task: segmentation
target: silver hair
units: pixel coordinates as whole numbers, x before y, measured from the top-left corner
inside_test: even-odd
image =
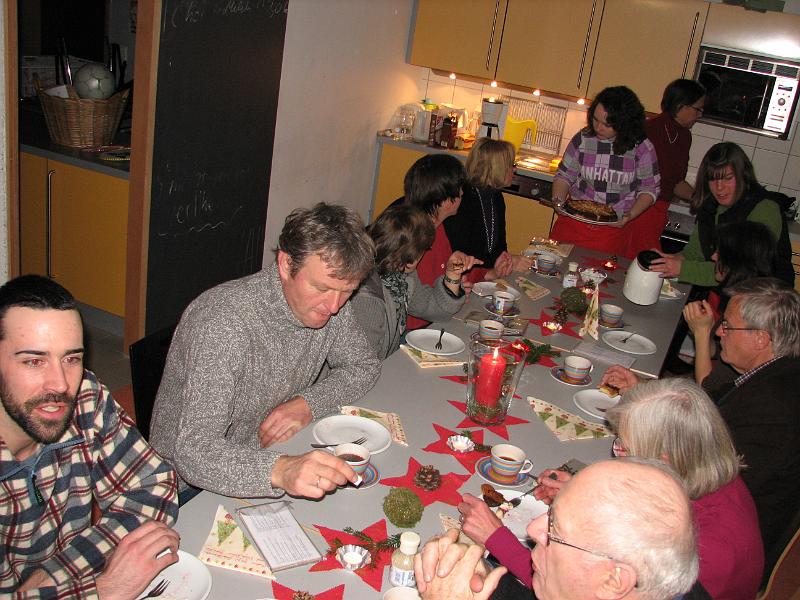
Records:
[[[606,418],[615,430],[622,436],[630,454],[640,458],[659,459],[666,456],[666,460],[682,479],[690,498],[697,499],[715,491],[738,476],[741,464],[727,426],[717,408],[702,388],[687,378],[668,378],[640,383],[627,393],[619,403],[607,411]]]
[[[644,477],[627,473],[609,476],[605,485],[598,485],[594,491],[595,501],[592,506],[592,524],[584,529],[591,540],[593,549],[598,549],[635,570],[637,578],[637,591],[641,600],[666,600],[685,594],[693,585],[700,569],[691,510],[683,482],[670,466],[658,460],[629,457],[611,461],[619,467],[626,463],[645,466],[667,476],[669,483],[662,478]]]
[[[773,353],[777,356],[800,357],[800,295],[781,280],[774,278],[752,278],[725,289],[725,293],[732,298],[738,298],[741,316],[750,327],[766,331],[770,336]]]

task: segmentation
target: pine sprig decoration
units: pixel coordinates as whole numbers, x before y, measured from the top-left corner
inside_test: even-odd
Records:
[[[560,351],[554,350],[550,344],[537,344],[527,339],[523,338],[523,342],[527,344],[531,349],[528,353],[526,360],[527,364],[536,364],[544,357],[557,357],[561,355]]]
[[[492,447],[488,445],[478,443],[473,439],[471,430],[463,430],[458,433],[468,438],[474,442],[475,446],[474,450],[486,454],[490,454]]]

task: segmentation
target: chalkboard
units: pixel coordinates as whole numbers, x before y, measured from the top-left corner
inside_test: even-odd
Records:
[[[154,130],[145,327],[148,334],[175,323],[186,306],[203,291],[219,283],[253,273],[262,267],[271,164],[288,4],[288,0],[163,0],[161,21]]]

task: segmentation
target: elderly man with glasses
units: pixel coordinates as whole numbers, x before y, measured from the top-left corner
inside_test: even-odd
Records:
[[[528,527],[528,535],[537,543],[532,553],[534,590],[539,600],[606,598],[633,600],[670,600],[686,593],[697,578],[698,564],[690,506],[682,483],[670,469],[661,462],[626,458],[598,463],[583,470],[564,486],[547,513],[533,520]],[[416,559],[415,569],[418,587],[425,600],[489,599],[505,571],[504,566],[487,572],[481,560],[484,547],[477,545],[468,548],[454,542],[457,531],[451,530],[445,537],[431,540]]]
[[[742,476],[756,504],[768,568],[781,551],[784,531],[800,508],[800,402],[797,397],[800,380],[800,295],[780,280],[772,278],[753,278],[724,290],[731,299],[716,330],[709,314],[705,321],[692,324],[696,340],[704,343],[713,330],[719,339],[721,361],[712,364],[710,357],[697,357],[708,362],[706,368],[697,370],[699,382],[716,403],[732,435],[736,449],[742,456],[747,468],[742,471]],[[639,381],[632,372],[615,365],[604,375],[603,382],[619,387],[623,393]]]

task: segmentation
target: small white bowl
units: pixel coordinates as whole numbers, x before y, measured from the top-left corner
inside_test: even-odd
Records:
[[[598,286],[608,277],[608,273],[602,270],[591,268],[587,268],[579,271],[581,278],[583,282],[592,281]]]
[[[346,570],[354,571],[371,563],[371,554],[366,548],[359,546],[350,544],[341,547],[337,550],[336,555],[337,559]]]
[[[475,443],[469,438],[462,435],[452,435],[447,440],[447,445],[452,450],[459,453],[466,453],[475,449]]]

